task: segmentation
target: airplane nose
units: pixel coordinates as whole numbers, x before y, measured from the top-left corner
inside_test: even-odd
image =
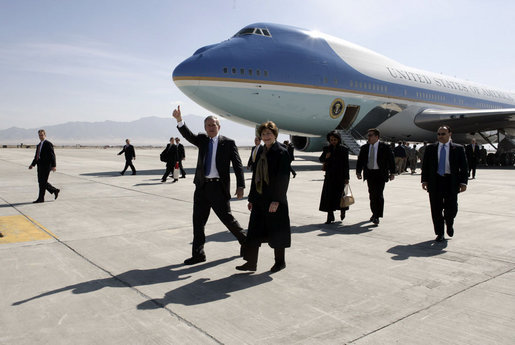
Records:
[[[202,55],[194,55],[181,63],[174,69],[172,74],[172,78],[177,87],[185,94],[190,97],[196,93],[198,89],[199,82],[198,75],[198,62],[194,61],[196,60]]]

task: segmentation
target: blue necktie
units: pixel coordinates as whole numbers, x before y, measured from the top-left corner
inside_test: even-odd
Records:
[[[446,175],[445,174],[445,170],[446,156],[445,144],[444,146],[443,144],[440,153],[440,155],[438,169],[438,174],[442,176]]]
[[[213,139],[210,139],[208,147],[208,150],[205,161],[205,176],[207,176],[209,175],[211,170],[211,166],[213,150]]]

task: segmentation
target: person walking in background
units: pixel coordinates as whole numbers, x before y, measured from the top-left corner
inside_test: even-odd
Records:
[[[414,174],[416,172],[417,162],[417,155],[416,144],[413,144],[413,146],[411,149],[408,144],[406,147],[408,161],[411,172],[411,174]]]
[[[175,142],[177,146],[177,153],[179,165],[180,172],[181,174],[181,178],[185,178],[186,176],[185,170],[184,170],[183,166],[182,161],[185,160],[185,150],[184,146],[180,143],[180,139],[181,138],[177,137],[175,138]]]
[[[53,145],[50,141],[46,140],[46,134],[45,130],[41,129],[37,132],[41,143],[37,144],[35,155],[33,160],[28,169],[31,169],[37,165],[37,170],[39,190],[39,194],[37,199],[32,203],[40,203],[44,202],[45,191],[48,191],[52,194],[54,194],[54,199],[57,199],[60,191],[60,189],[53,187],[48,181],[50,171],[56,172],[56,157],[54,151]]]
[[[449,126],[441,126],[437,132],[437,142],[427,146],[422,167],[422,173],[421,180],[423,189],[428,191],[429,195],[432,219],[437,242],[445,241],[444,234],[444,223],[447,228],[447,233],[449,237],[453,237],[454,233],[453,223],[458,210],[458,193],[466,191],[468,179],[468,167],[465,152],[462,145],[454,144],[451,140],[452,133]]]
[[[336,131],[331,131],[326,137],[329,145],[324,147],[321,155],[319,159],[323,164],[323,169],[325,173],[324,181],[319,208],[320,211],[327,212],[327,217],[326,224],[330,224],[335,220],[334,211],[340,209],[340,219],[344,220],[347,208],[340,208],[340,203],[342,195],[344,191],[345,185],[349,183],[349,152],[347,148],[342,145],[340,134]]]
[[[398,142],[398,144],[394,149],[393,151],[394,155],[394,160],[396,169],[396,173],[400,175],[404,170],[404,165],[406,158],[406,152],[402,144],[402,142]]]
[[[162,177],[161,182],[166,182],[167,178],[174,169],[178,160],[178,148],[175,142],[173,136],[168,143],[166,148],[162,152],[160,156],[162,162],[166,162],[166,170]],[[172,183],[176,182],[179,180],[176,178],[174,178]]]
[[[130,167],[132,171],[132,175],[136,175],[136,170],[132,162],[131,161],[136,159],[135,151],[134,146],[130,144],[130,140],[126,138],[126,144],[123,148],[117,155],[121,155],[123,152],[125,155],[125,161],[126,161],[124,169],[119,173],[123,176],[128,167]]]
[[[283,143],[284,145],[287,149],[287,151],[290,156],[291,163],[295,158],[294,155],[294,146],[287,140],[286,139]],[[296,173],[293,168],[291,164],[290,165],[290,172],[292,173],[292,177],[294,178],[296,177]]]
[[[251,149],[251,151],[247,165],[247,169],[250,170],[252,170],[252,168],[256,160],[257,154],[261,148],[261,140],[259,137],[255,137],[254,142],[255,146]]]
[[[182,120],[180,106],[173,111],[173,116],[176,120],[178,129],[182,136],[192,144],[198,147],[198,158],[194,180],[195,188],[193,204],[193,234],[192,257],[185,260],[184,265],[191,265],[206,261],[206,257],[204,249],[205,239],[205,225],[209,217],[211,208],[223,223],[237,239],[242,247],[239,252],[242,253],[246,236],[237,220],[232,215],[229,201],[231,197],[230,190],[230,168],[231,162],[236,178],[237,185],[236,194],[238,199],[242,199],[245,185],[242,165],[236,144],[233,140],[219,134],[220,128],[220,122],[216,116],[208,116],[204,121],[204,126],[206,133],[193,134]]]
[[[243,257],[247,262],[235,268],[239,271],[255,271],[257,267],[258,254],[261,243],[268,243],[274,250],[275,262],[270,271],[274,273],[286,268],[285,257],[285,248],[289,248],[291,244],[291,232],[287,196],[290,174],[290,157],[285,146],[277,142],[278,129],[274,122],[269,121],[260,125],[257,131],[264,143],[264,147],[259,150],[254,166],[251,187],[248,199],[248,208],[251,212],[250,216],[246,243]]]
[[[370,203],[370,207],[372,214],[370,221],[377,225],[379,224],[379,218],[383,217],[384,205],[384,201],[383,192],[386,182],[394,179],[395,173],[395,164],[393,154],[389,145],[379,141],[380,133],[376,128],[368,129],[368,143],[361,147],[358,157],[356,169],[357,178],[362,180],[362,170],[363,172],[363,178],[367,181]]]
[[[423,144],[423,146],[419,148],[418,152],[418,156],[421,163],[421,165],[424,159],[424,155],[427,145],[427,141],[424,141]]]
[[[472,179],[475,179],[476,171],[477,164],[479,160],[481,154],[479,145],[477,144],[475,139],[472,139],[470,144],[466,146],[465,151],[466,149],[466,154],[468,166],[468,177]],[[471,175],[471,171],[472,173],[472,178]]]

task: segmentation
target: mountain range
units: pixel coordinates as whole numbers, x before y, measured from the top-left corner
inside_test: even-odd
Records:
[[[106,121],[100,122],[72,122],[44,127],[48,139],[56,145],[82,145],[86,146],[93,145],[97,146],[110,145],[124,145],[126,137],[130,139],[132,144],[136,146],[156,145],[161,146],[168,143],[170,137],[181,137],[176,127],[176,121],[170,118],[152,117],[145,117],[138,120],[127,122]],[[221,129],[220,133],[235,140],[239,146],[252,146],[255,130],[254,128],[242,125],[225,119],[221,119]],[[26,129],[16,127],[0,130],[0,145],[6,145],[33,144],[38,142],[37,128]],[[182,117],[193,133],[204,132],[203,118],[195,115],[187,115]],[[189,145],[187,141],[183,140],[184,145]]]

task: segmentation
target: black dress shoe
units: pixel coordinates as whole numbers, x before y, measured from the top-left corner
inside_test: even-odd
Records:
[[[236,266],[236,269],[242,271],[256,271],[257,268],[256,265],[253,265],[248,262],[245,263],[245,264],[238,266]]]
[[[178,181],[178,179],[175,179],[171,182],[174,183]]]
[[[285,268],[286,266],[285,262],[276,262],[272,267],[270,270],[273,273],[275,273]]]
[[[57,199],[60,191],[60,189],[57,189],[54,193],[54,198]]]
[[[166,182],[166,179],[162,179],[161,182],[164,182],[162,183]]]
[[[325,223],[326,224],[331,224],[335,219],[334,214],[331,210],[331,212],[328,212],[327,219]]]
[[[374,225],[378,225],[380,221],[379,222],[379,218],[375,217],[377,218],[373,218],[372,222]]]
[[[185,260],[184,263],[186,265],[191,265],[206,261],[206,257],[205,255],[203,256],[194,256],[190,258]]]
[[[372,215],[370,218],[370,222],[374,222],[372,221],[376,218]]]
[[[435,240],[437,242],[441,242],[445,240],[444,235],[438,235]]]
[[[45,200],[38,199],[32,202],[35,203],[43,203],[44,201]]]
[[[452,226],[448,226],[447,229],[447,233],[449,237],[453,237],[454,231],[453,227]]]
[[[179,178],[186,178],[186,176],[184,175]]]

